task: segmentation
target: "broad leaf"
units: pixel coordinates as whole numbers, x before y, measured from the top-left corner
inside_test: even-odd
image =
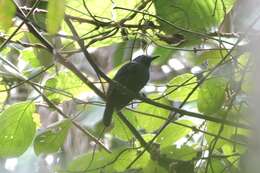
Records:
[[[0,28],[4,28],[2,29],[7,30],[12,26],[12,18],[14,17],[16,9],[12,1],[10,0],[0,0]]]
[[[7,96],[7,92],[6,89],[7,89],[3,84],[2,86],[0,82],[0,106],[3,104],[8,95]],[[0,79],[1,81],[1,77]]]
[[[113,55],[113,65],[114,67],[119,66],[119,65],[124,63],[126,51],[128,49],[126,49],[128,45],[128,42],[121,42],[123,43],[118,43],[115,51]]]
[[[225,13],[228,13],[231,9],[235,1],[236,0],[227,0],[223,1],[219,0],[202,0],[204,1],[198,0],[157,0],[154,2],[155,6],[157,15],[167,21],[180,28],[200,32],[207,32],[218,27],[224,19]],[[180,30],[160,20],[157,21],[161,24],[161,29],[165,32],[171,34]],[[182,32],[187,33],[188,32]]]
[[[207,63],[210,69],[211,68],[213,67],[218,63],[226,56],[227,56],[227,50],[210,50],[212,51],[208,51],[204,52],[198,56],[194,58],[195,64],[195,65],[199,65],[205,62],[206,60],[207,62]]]
[[[34,55],[28,55],[28,57],[25,57],[25,60],[29,61],[32,66],[34,67],[35,65],[39,65],[38,63],[39,61],[40,65],[44,66],[48,66],[54,62],[53,55],[47,50],[39,48],[34,48],[33,50],[35,55],[38,60],[38,61],[36,60],[32,60],[32,57],[30,57]],[[34,35],[30,33],[26,33],[26,36],[30,42],[30,43],[35,44],[41,44],[41,42],[35,37],[34,36]]]
[[[221,124],[212,122],[208,121],[210,122],[207,122],[207,132],[212,133],[210,134],[215,134],[217,136],[221,127]],[[224,137],[228,139],[230,139],[233,133],[235,133],[235,128],[230,126],[224,125],[223,129],[220,135],[220,136]],[[219,148],[225,144],[226,144],[230,143],[225,140],[218,138],[218,140],[216,144],[215,148]],[[214,136],[206,135],[204,136],[206,136],[206,140],[209,145],[212,142],[216,142],[214,141],[215,137]]]
[[[225,164],[225,163],[222,159],[218,159],[214,158],[212,159],[211,160],[209,168],[208,166],[208,171],[206,172],[211,173],[218,173],[222,172],[224,173],[228,173],[228,172],[224,170],[227,170],[227,166],[229,165]]]
[[[227,83],[228,82],[224,79],[219,77],[215,77],[206,80],[199,89],[198,98],[198,108],[200,112],[207,114],[212,114],[218,111],[222,106],[224,102],[225,98],[225,91]]]
[[[58,76],[48,79],[45,85],[45,93],[48,97],[50,99],[56,102],[60,102],[68,100],[73,98],[74,97],[81,96],[79,95],[83,93],[89,91],[89,88],[75,75],[71,72],[60,72],[60,73],[56,75]]]
[[[193,88],[197,85],[197,81],[196,76],[192,75],[194,74],[185,73],[174,78],[168,83],[167,88],[167,93],[166,91],[167,98],[173,101],[176,101],[183,102],[187,97],[193,90]],[[188,101],[193,101],[197,99],[197,96],[198,92],[196,89],[189,98]]]
[[[163,173],[168,173],[168,170],[163,167],[159,165],[157,161],[153,161],[151,158],[147,165],[143,168],[143,172],[146,173],[154,173],[158,172]]]
[[[111,154],[108,153],[104,151],[98,151],[97,153],[96,151],[94,156],[92,153],[92,152],[84,154],[81,155],[75,158],[68,166],[68,172],[87,172],[87,170],[91,170],[97,168],[107,165],[107,167],[104,167],[103,170],[107,172],[112,172],[115,170],[109,165],[106,164],[112,160],[115,153]],[[94,173],[98,173],[100,172],[99,168],[92,172]]]
[[[9,107],[4,111],[0,114],[0,149],[0,157],[15,157],[19,156],[25,152],[30,145],[32,141],[35,134],[36,128],[36,126],[32,116],[35,111],[35,106],[33,102],[19,102],[21,103],[14,104]]]
[[[128,128],[121,120],[115,112],[113,115],[113,117],[114,127],[112,131],[112,134],[116,137],[122,139],[120,140],[130,141],[128,140],[132,139],[133,135],[132,133]],[[137,124],[136,119],[132,112],[128,110],[124,110],[123,113],[131,124],[136,127]]]
[[[68,131],[71,126],[71,121],[67,119],[60,122],[53,124],[42,132],[37,135],[34,141],[34,150],[37,155],[42,154],[40,153],[47,154],[57,152],[63,144],[67,136]]]
[[[136,116],[138,123],[139,124],[141,128],[143,128],[148,132],[152,132],[157,129],[159,129],[161,125],[166,121],[152,116],[153,115],[161,117],[167,119],[170,113],[170,111],[165,109],[154,106],[150,104],[144,103],[140,103],[137,107],[136,111],[145,113],[149,115],[142,115],[142,113],[134,113],[135,117]],[[155,100],[155,101],[169,106],[170,104],[170,102],[164,98],[160,98],[159,100]],[[152,99],[157,98],[161,97],[160,96],[159,94],[153,94],[147,96]]]
[[[116,171],[121,172],[119,171],[124,172],[128,165],[136,158],[139,153],[134,149],[129,149],[125,151],[124,152],[124,153],[120,155],[120,156],[117,160],[113,165],[113,167]],[[149,156],[148,152],[145,152],[138,160],[138,162],[136,162],[133,164],[131,168],[134,168],[139,169],[145,167],[148,163],[150,159],[150,154]]]
[[[190,161],[197,156],[197,151],[193,149],[193,148],[186,145],[185,145],[180,148],[176,148],[175,144],[174,146],[171,146],[165,147],[161,149],[161,153],[165,155],[166,157],[176,160],[186,161]]]
[[[46,20],[47,25],[47,29],[49,33],[54,34],[58,32],[59,30],[64,17],[65,9],[65,0],[50,0],[49,2],[48,0],[48,5],[47,22]]]
[[[68,167],[68,170],[78,172],[83,171],[81,172],[92,170],[96,173],[99,173],[101,168],[106,172],[124,172],[127,167],[130,163],[131,161],[135,159],[138,153],[135,149],[117,149],[112,153],[108,153],[104,151],[96,151],[94,157],[93,156],[92,152],[84,154],[78,157],[71,162]],[[149,159],[149,155],[146,151],[143,156],[133,165],[132,164],[132,168],[141,168],[145,166],[148,163]],[[94,168],[99,168],[97,169]]]
[[[22,50],[21,55],[23,59],[24,60],[33,67],[35,68],[41,66],[41,64],[39,60],[37,58],[34,52],[33,53],[33,49],[29,49],[31,48]]]
[[[177,141],[183,137],[184,137],[192,130],[189,128],[187,128],[180,125],[174,124],[170,124],[166,129],[162,131],[162,133],[158,136],[157,141],[158,142],[160,143],[161,147],[165,147],[173,144]],[[178,120],[180,121],[176,121],[176,122],[187,125],[192,126],[193,126],[193,123],[191,121],[187,120]]]
[[[223,154],[228,155],[230,155],[230,156],[232,157],[227,157],[227,160],[234,166],[238,168],[239,166],[239,162],[237,161],[240,156],[241,155],[236,155],[234,154],[238,154],[238,153],[242,155],[244,153],[241,153],[237,152],[237,149],[235,149],[233,144],[225,144],[227,145],[223,145],[221,149],[223,150]],[[233,155],[235,156],[231,156],[231,155]]]

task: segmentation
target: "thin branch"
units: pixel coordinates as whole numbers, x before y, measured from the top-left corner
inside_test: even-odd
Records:
[[[21,23],[9,37],[9,38],[4,41],[0,46],[0,53],[3,49],[7,44],[15,35],[20,29],[23,25],[24,25],[25,21],[24,19]],[[26,19],[32,14],[34,10],[38,5],[41,1],[42,0],[37,0],[34,4],[32,8],[25,16]],[[13,2],[16,4],[16,3],[14,0]]]
[[[231,45],[235,45],[231,43],[223,40],[220,40],[216,38],[209,36],[209,35],[194,31],[182,28],[162,18],[156,15],[148,13],[149,12],[143,12],[138,10],[130,9],[122,7],[116,7],[113,9],[118,9],[123,10],[130,11],[153,17],[167,24],[180,31],[182,31],[188,33],[194,34],[196,36],[200,38],[200,37],[205,38],[211,39],[219,42],[223,42]]]

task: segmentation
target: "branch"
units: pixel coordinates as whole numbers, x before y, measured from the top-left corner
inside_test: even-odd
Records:
[[[98,95],[101,97],[104,97],[104,94],[93,84],[80,72],[78,70],[75,66],[62,57],[58,52],[56,52],[54,48],[37,30],[29,21],[25,20],[22,22],[26,23],[27,26],[33,35],[41,41],[47,48],[50,53],[55,53],[55,54],[57,57],[58,62],[59,62],[66,67],[72,71]],[[97,143],[104,149],[109,152],[110,152],[99,140],[85,129],[78,124],[77,122],[73,121],[72,121],[74,125],[75,126],[85,134],[88,136]],[[64,113],[44,95],[40,92],[40,90],[31,83],[30,83],[35,90],[40,93],[45,100],[50,106],[55,108],[64,118],[69,118],[68,116],[64,114]],[[21,15],[25,16],[25,15],[21,9],[20,9],[18,4],[15,2],[13,3],[16,5],[18,13]]]

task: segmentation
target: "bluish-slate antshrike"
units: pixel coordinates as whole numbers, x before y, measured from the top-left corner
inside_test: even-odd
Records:
[[[145,86],[149,79],[150,74],[149,73],[149,68],[151,64],[151,62],[155,59],[159,57],[157,56],[154,57],[143,55],[136,57],[132,62],[126,64],[120,68],[113,79],[114,80],[118,82],[124,86],[128,89],[135,93],[137,93]],[[126,106],[130,101],[134,99],[134,96],[132,96],[128,93],[123,91],[125,90],[113,84],[112,85],[110,84],[108,88],[105,111],[103,117],[103,122],[105,126],[109,126],[111,123],[114,110],[118,111],[119,110]]]

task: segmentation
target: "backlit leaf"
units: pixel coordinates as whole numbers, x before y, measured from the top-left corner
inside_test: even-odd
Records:
[[[25,152],[30,145],[33,139],[36,129],[36,125],[33,119],[33,114],[35,111],[35,106],[33,102],[19,102],[21,103],[14,104],[9,107],[4,111],[0,114],[0,149],[0,157],[14,157],[19,156]]]

